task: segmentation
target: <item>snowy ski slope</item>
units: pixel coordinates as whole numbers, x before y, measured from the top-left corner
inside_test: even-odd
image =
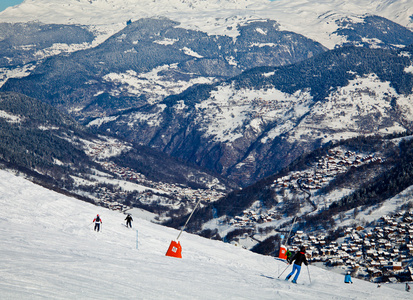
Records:
[[[178,231],[151,223],[135,216],[132,230],[123,226],[124,215],[46,190],[20,177],[0,170],[0,299],[211,299],[408,299],[409,294],[403,291],[401,286],[384,285],[380,288],[370,283],[354,279],[354,285],[344,285],[342,276],[310,265],[311,284],[305,266],[297,285],[277,279],[278,274],[285,268],[285,264],[271,257],[258,255],[232,245],[206,239],[186,233],[182,234],[180,240],[183,248],[182,259],[164,256],[171,241],[177,237]],[[103,219],[103,230],[99,233],[93,231],[91,222],[98,212]],[[138,232],[138,249],[136,249],[136,228]]]

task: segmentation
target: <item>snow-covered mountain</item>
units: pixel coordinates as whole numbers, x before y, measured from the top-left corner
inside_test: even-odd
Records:
[[[210,169],[246,185],[279,169],[301,154],[331,140],[379,132],[384,133],[410,129],[411,67],[411,49],[399,50],[413,43],[410,17],[412,8],[405,1],[323,1],[190,1],[85,1],[32,0],[0,13],[1,23],[3,31],[0,50],[4,55],[0,61],[1,90],[19,92],[52,104],[69,113],[83,123],[142,144],[156,147],[160,150]],[[254,67],[275,67],[293,65],[276,71],[272,69],[242,73]],[[343,45],[355,45],[363,50],[326,50]],[[47,24],[28,22],[36,20]]]
[[[364,135],[394,133],[412,129],[413,110],[411,104],[413,82],[410,70],[412,65],[410,50],[386,51],[377,49],[351,48],[344,47],[326,52],[315,57],[293,65],[273,68],[259,68],[251,70],[229,80],[213,84],[194,87],[180,94],[167,97],[161,102],[112,117],[97,118],[88,125],[118,132],[120,136],[148,145],[216,171],[243,184],[250,184],[283,168],[300,155],[329,142]]]
[[[298,33],[317,41],[329,48],[342,43],[345,38],[334,33],[338,28],[337,20],[349,18],[355,21],[363,21],[359,17],[366,14],[381,16],[408,28],[412,28],[413,7],[409,1],[352,0],[343,2],[338,0],[321,1],[281,0],[274,1],[266,0],[201,0],[195,1],[175,0],[34,0],[25,0],[21,5],[7,9],[0,14],[0,21],[5,22],[20,22],[39,21],[45,23],[91,25],[101,32],[112,34],[125,26],[126,21],[149,17],[162,16],[180,22],[182,27],[207,32],[211,34],[228,35],[234,37],[238,36],[237,25],[247,23],[251,20],[258,19],[272,19],[280,23],[281,29]]]
[[[108,210],[49,191],[4,171],[0,171],[0,233],[1,238],[0,249],[0,289],[1,299],[88,299],[92,298],[107,299],[214,299],[272,299],[277,298],[300,299],[409,299],[410,295],[403,290],[404,285],[384,284],[379,288],[375,284],[355,279],[352,285],[343,284],[344,275],[331,272],[309,265],[308,272],[304,266],[297,286],[276,277],[286,268],[285,264],[271,257],[258,255],[238,247],[184,233],[180,237],[183,259],[164,256],[171,241],[175,239],[179,232],[173,229],[163,227],[144,220],[145,216],[133,212],[133,230],[123,226],[125,216],[118,212]],[[91,222],[98,212],[103,220],[102,232],[98,233],[93,231]]]

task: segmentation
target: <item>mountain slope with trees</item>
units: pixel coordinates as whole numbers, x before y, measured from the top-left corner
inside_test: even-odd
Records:
[[[37,183],[60,192],[72,194],[82,199],[103,205],[103,199],[109,200],[104,205],[109,205],[116,202],[120,205],[143,207],[152,210],[151,205],[165,201],[172,207],[180,207],[180,203],[187,193],[193,193],[197,190],[204,191],[206,195],[215,193],[219,194],[236,187],[234,183],[212,173],[167,156],[163,153],[144,146],[134,145],[102,135],[98,135],[78,124],[75,120],[41,101],[17,93],[0,93],[0,163],[3,168],[18,171]],[[166,206],[163,202],[160,207]]]

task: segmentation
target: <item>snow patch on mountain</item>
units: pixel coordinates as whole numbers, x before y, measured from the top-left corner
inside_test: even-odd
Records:
[[[138,2],[133,0],[97,0],[93,1],[83,0],[26,0],[21,4],[7,9],[0,13],[0,21],[5,22],[21,22],[38,21],[46,23],[82,24],[91,26],[105,36],[118,31],[125,26],[128,20],[136,20],[142,18],[163,16],[180,22],[183,28],[199,30],[213,34],[227,35],[234,38],[238,36],[237,26],[258,19],[274,19],[281,25],[280,30],[294,31],[319,42],[331,49],[343,39],[333,33],[338,29],[335,20],[345,17],[350,17],[354,20],[365,14],[374,14],[384,17],[409,28],[413,28],[413,6],[407,1],[352,0],[343,2],[338,0],[323,1],[279,0],[275,1],[261,0],[192,1],[170,0],[142,0]]]
[[[0,68],[0,87],[3,86],[6,81],[10,78],[22,78],[26,76],[30,75],[31,71],[35,68],[35,65],[29,64],[28,64],[21,67],[11,69],[7,68]]]
[[[15,115],[5,111],[1,110],[0,111],[0,118],[5,120],[6,121],[10,123],[19,123],[23,121],[24,119],[25,118],[19,115]]]
[[[159,112],[165,110],[167,106],[163,104],[159,104],[156,106],[158,111],[152,113],[132,112],[129,116],[129,121],[128,126],[134,126],[134,123],[137,122],[144,123],[148,126],[153,127],[157,127],[161,125],[162,119]],[[92,126],[95,124],[91,123],[87,126]]]
[[[401,132],[405,130],[402,123],[405,121],[411,121],[413,112],[412,95],[405,96],[399,95],[389,83],[380,81],[375,74],[371,74],[364,77],[358,76],[346,86],[338,89],[330,95],[326,101],[319,102],[314,105],[311,111],[294,130],[294,134],[290,135],[290,141],[292,142],[304,136],[310,139],[322,138],[323,143],[333,140],[347,139],[352,137],[359,136],[361,132],[365,134],[387,133],[400,131]],[[399,122],[390,121],[389,115],[391,115],[397,105],[401,114],[398,118]]]
[[[68,53],[87,49],[92,48],[93,44],[92,45],[88,43],[76,44],[70,44],[70,45],[62,43],[56,43],[52,46],[38,51],[34,54],[35,59],[37,60],[41,60],[51,56],[57,55],[63,52],[67,52]]]
[[[413,73],[413,65],[410,66],[405,68],[404,71],[404,72],[409,73]]]
[[[184,49],[180,49],[187,55],[192,56],[198,58],[202,58],[204,57],[191,49],[187,47],[182,48]]]
[[[195,84],[208,84],[213,83],[215,79],[207,77],[201,77],[185,73],[187,80],[178,79],[172,76],[172,77],[168,74],[177,70],[177,64],[173,64],[171,65],[165,65],[157,67],[148,72],[138,74],[134,71],[130,70],[124,73],[109,73],[102,78],[106,81],[115,83],[115,87],[109,92],[113,95],[118,95],[121,93],[127,93],[134,96],[145,94],[148,104],[154,104],[162,100],[163,98],[172,94],[178,94]],[[197,55],[193,51],[193,56]]]
[[[211,96],[206,100],[201,103],[196,105],[200,117],[198,122],[201,123],[206,137],[212,137],[214,141],[228,142],[232,142],[244,136],[246,131],[253,132],[256,136],[264,131],[266,127],[270,125],[274,127],[261,142],[265,143],[268,139],[272,139],[276,136],[293,128],[296,121],[309,111],[309,105],[313,100],[308,92],[298,91],[292,95],[280,91],[274,88],[270,88],[265,90],[257,90],[245,88],[237,90],[231,85],[222,85],[215,91],[211,92]]]

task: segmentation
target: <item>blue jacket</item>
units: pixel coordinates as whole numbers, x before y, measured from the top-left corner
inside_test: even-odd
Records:
[[[347,283],[352,283],[351,276],[349,274],[345,275],[345,277],[344,282]]]

